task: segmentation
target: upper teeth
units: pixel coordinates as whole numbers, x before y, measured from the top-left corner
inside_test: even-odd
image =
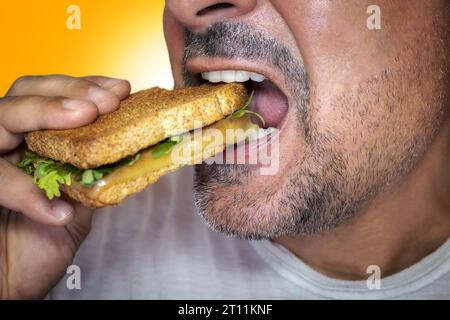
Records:
[[[245,82],[250,79],[257,82],[261,82],[265,80],[264,76],[260,74],[252,72],[236,70],[226,70],[222,71],[202,72],[202,78],[211,82],[215,83],[220,82],[224,82],[228,83],[233,82]]]

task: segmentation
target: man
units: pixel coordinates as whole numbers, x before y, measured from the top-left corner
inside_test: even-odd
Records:
[[[450,5],[448,0],[378,0],[380,27],[370,26],[371,1],[349,0],[228,0],[167,0],[164,18],[165,32],[176,86],[197,84],[200,74],[224,76],[216,71],[235,70],[255,72],[266,77],[281,91],[262,112],[280,127],[280,168],[274,175],[262,176],[256,166],[234,165],[203,165],[196,167],[194,178],[189,168],[165,177],[142,193],[113,208],[92,211],[61,199],[49,201],[28,177],[6,160],[16,157],[24,132],[37,129],[77,127],[93,121],[97,115],[113,111],[130,90],[128,82],[104,77],[73,78],[65,76],[23,77],[17,80],[0,103],[0,149],[5,157],[0,160],[0,204],[4,207],[0,217],[0,292],[2,298],[29,298],[49,296],[55,298],[450,298],[450,194],[449,43]],[[80,267],[80,290],[71,290],[63,277],[74,256],[74,264]],[[195,214],[197,210],[213,230],[236,236],[231,238],[212,231]],[[194,210],[190,191],[193,179]]]

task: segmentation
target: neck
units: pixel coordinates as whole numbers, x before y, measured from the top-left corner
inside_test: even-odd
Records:
[[[448,137],[450,137],[450,126],[446,125],[415,170],[392,185],[363,208],[349,221],[334,229],[317,235],[282,237],[273,240],[284,246],[317,271],[331,277],[349,280],[368,279],[367,268],[370,264],[379,266],[383,277],[396,273],[408,267],[434,251],[450,237],[450,173],[448,169],[450,156]]]

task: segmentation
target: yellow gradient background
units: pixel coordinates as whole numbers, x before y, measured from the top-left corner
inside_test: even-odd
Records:
[[[13,81],[21,75],[46,74],[56,73],[77,76],[97,74],[123,78],[130,80],[133,91],[153,86],[172,88],[172,80],[167,52],[164,41],[162,25],[163,0],[134,0],[120,1],[92,0],[74,0],[70,1],[60,0],[18,0],[14,1],[2,1],[0,6],[0,34],[1,38],[0,61],[0,96],[4,95]],[[69,30],[65,24],[69,15],[65,12],[70,5],[78,5],[81,10],[81,30]]]

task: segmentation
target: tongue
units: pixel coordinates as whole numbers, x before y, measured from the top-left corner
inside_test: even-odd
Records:
[[[254,89],[254,94],[252,102],[249,107],[249,110],[256,112],[264,118],[266,127],[277,127],[282,122],[288,111],[288,103],[287,98],[281,90],[269,80],[266,80],[260,83],[253,82],[252,81],[248,89],[250,93]],[[257,117],[253,117],[253,121],[261,125],[261,121]]]

